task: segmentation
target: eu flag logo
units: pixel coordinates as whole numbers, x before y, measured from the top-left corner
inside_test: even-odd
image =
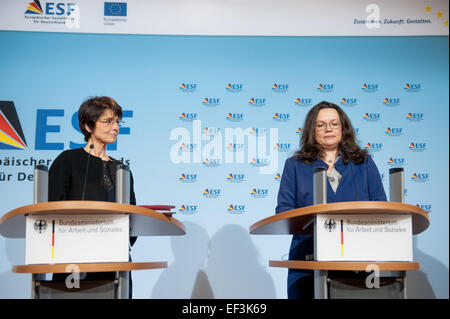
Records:
[[[121,2],[105,2],[104,5],[104,15],[107,16],[127,16],[127,3]]]

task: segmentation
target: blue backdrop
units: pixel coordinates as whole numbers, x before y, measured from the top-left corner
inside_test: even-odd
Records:
[[[249,236],[248,227],[256,221],[274,214],[279,181],[285,160],[297,150],[305,115],[312,106],[324,99],[341,105],[352,121],[361,147],[369,149],[381,173],[388,194],[388,168],[400,166],[405,168],[405,202],[429,210],[431,223],[427,231],[414,238],[414,260],[421,262],[421,271],[409,273],[408,291],[410,296],[448,298],[448,104],[448,37],[227,37],[115,35],[75,34],[1,31],[0,36],[0,101],[13,101],[26,141],[26,149],[17,149],[4,142],[0,144],[0,190],[3,215],[12,209],[32,202],[32,182],[26,177],[33,172],[33,160],[48,164],[62,151],[82,143],[82,135],[78,132],[75,113],[82,102],[89,97],[106,95],[115,98],[126,112],[117,144],[108,151],[111,156],[128,162],[134,174],[137,204],[174,204],[177,218],[186,225],[188,235],[174,238],[156,237],[140,238],[132,249],[133,261],[169,260],[169,269],[134,272],[134,298],[188,298],[192,296],[224,298],[286,298],[286,269],[268,268],[268,259],[286,259],[291,236]],[[24,240],[0,238],[0,298],[28,298],[30,276],[11,273],[11,265],[24,263]]]

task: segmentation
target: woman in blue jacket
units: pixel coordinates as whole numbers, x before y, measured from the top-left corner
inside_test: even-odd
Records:
[[[350,201],[386,201],[386,196],[379,172],[373,160],[366,150],[360,148],[357,144],[353,127],[348,117],[338,105],[323,101],[313,107],[308,113],[305,120],[303,133],[300,144],[300,150],[296,152],[294,156],[286,160],[279,189],[276,213],[313,205],[313,168],[320,166],[327,167],[327,203]],[[288,298],[314,298],[314,286],[313,271],[289,269],[288,276]],[[289,260],[304,260],[313,254],[313,235],[294,235],[291,244],[289,255]]]

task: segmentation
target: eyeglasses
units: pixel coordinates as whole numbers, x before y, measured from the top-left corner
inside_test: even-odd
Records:
[[[100,122],[109,126],[113,126],[115,122],[120,128],[125,122],[121,120],[115,120],[111,118],[108,119],[102,120],[98,120],[98,122]]]
[[[317,122],[315,123],[315,127],[319,130],[326,130],[328,126],[331,129],[336,129],[340,127],[342,125],[341,122],[337,121],[332,121],[334,122],[325,123],[327,122]]]

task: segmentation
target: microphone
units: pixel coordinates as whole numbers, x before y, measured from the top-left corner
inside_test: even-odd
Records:
[[[326,204],[327,202],[326,173],[327,169],[323,166],[318,166],[313,169],[313,203],[314,205],[321,204]]]
[[[88,173],[89,167],[89,161],[91,156],[91,152],[94,147],[94,145],[92,144],[90,144],[89,149],[90,149],[89,152],[86,167],[84,179],[82,195],[81,200],[84,200],[86,189],[86,185]]]

